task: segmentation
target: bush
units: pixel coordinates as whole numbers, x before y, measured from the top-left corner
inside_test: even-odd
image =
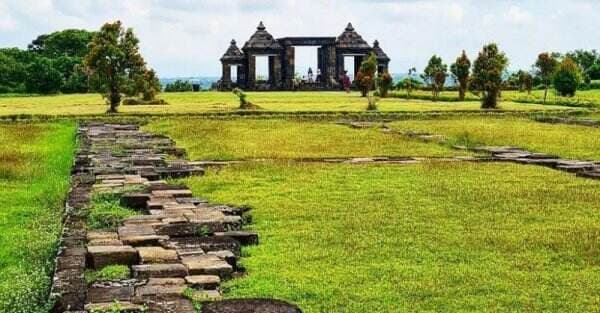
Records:
[[[560,96],[568,96],[570,97],[575,95],[578,86],[582,80],[582,76],[579,68],[575,62],[567,56],[560,65],[554,77],[554,86]]]
[[[388,92],[393,86],[393,79],[392,77],[387,70],[385,72],[378,77],[378,89],[380,96],[384,98],[388,96]]]
[[[97,281],[114,281],[128,279],[131,275],[129,267],[124,265],[112,265],[104,267],[100,270],[90,270],[86,271],[85,275],[85,279],[88,284],[93,283]]]
[[[108,193],[104,194],[95,195],[92,200],[92,204],[87,219],[87,226],[91,229],[100,229],[115,228],[119,226],[124,219],[133,216],[140,214],[133,210],[120,206],[120,194],[112,194]]]
[[[193,86],[190,82],[181,80],[176,80],[175,82],[167,84],[164,90],[166,92],[188,92],[193,91]]]

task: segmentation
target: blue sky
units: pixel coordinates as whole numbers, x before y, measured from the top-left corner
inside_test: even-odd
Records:
[[[432,54],[438,54],[449,64],[464,48],[473,59],[482,45],[489,42],[496,42],[509,56],[512,69],[528,69],[539,52],[548,50],[562,52],[579,48],[587,49],[600,48],[600,38],[597,34],[600,27],[600,0],[574,0],[570,1],[548,0],[540,1],[478,0],[264,0],[0,0],[0,47],[24,47],[39,34],[66,28],[98,29],[103,22],[121,19],[127,27],[133,27],[140,38],[142,51],[148,62],[163,77],[209,75],[218,75],[220,71],[219,59],[233,37],[242,45],[253,32],[261,19],[274,37],[295,36],[338,36],[348,22],[352,22],[359,33],[370,43],[377,39],[392,59],[391,68],[392,72],[404,72],[414,66],[421,71]],[[316,64],[315,51],[301,51],[297,58],[298,68],[304,68]]]

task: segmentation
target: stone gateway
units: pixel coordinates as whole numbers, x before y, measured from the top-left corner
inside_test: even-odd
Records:
[[[371,53],[375,53],[378,61],[378,73],[387,71],[390,59],[379,45],[377,39],[371,47],[355,30],[350,22],[339,37],[287,37],[276,39],[267,31],[264,25],[261,21],[256,31],[244,45],[241,50],[237,47],[236,40],[232,40],[229,47],[221,59],[222,67],[222,77],[218,84],[219,90],[230,90],[237,87],[247,90],[331,90],[339,88],[339,80],[345,71],[345,59],[351,56],[354,60],[354,70],[356,74],[364,58]],[[316,79],[300,80],[296,77],[295,64],[295,46],[318,46],[318,62]],[[268,57],[268,78],[256,77],[256,57]],[[235,67],[236,77],[232,79],[232,71]]]

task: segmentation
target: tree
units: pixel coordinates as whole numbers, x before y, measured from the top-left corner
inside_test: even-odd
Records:
[[[548,89],[551,82],[554,74],[556,70],[558,63],[554,56],[546,52],[539,54],[538,58],[535,64],[536,72],[537,76],[539,77],[543,84],[545,89],[543,103],[546,103]]]
[[[487,109],[493,109],[497,107],[497,100],[502,84],[502,75],[508,65],[508,60],[504,53],[499,50],[496,44],[492,43],[491,44],[485,45],[473,64],[473,71],[471,83],[472,89],[482,94],[482,108]]]
[[[377,67],[377,58],[375,54],[371,53],[361,64],[359,71],[357,75],[358,83],[360,87],[362,95],[368,97],[368,103],[367,110],[377,110],[376,100],[373,96],[371,92],[375,86],[374,86],[377,82],[378,78],[376,77]]]
[[[184,92],[193,91],[193,87],[191,83],[187,81],[179,80],[173,81],[175,82],[170,83],[165,86],[165,92]]]
[[[146,65],[144,60],[139,51],[138,45],[139,41],[134,34],[132,29],[125,30],[122,26],[121,21],[111,23],[107,23],[103,25],[99,33],[95,35],[90,45],[88,54],[85,57],[84,62],[89,71],[92,75],[96,86],[103,94],[110,106],[109,113],[116,113],[121,100],[122,96],[128,89],[137,84],[136,80],[147,71]]]
[[[7,93],[20,92],[24,91],[24,83],[26,79],[27,73],[24,65],[16,60],[16,59],[9,54],[4,52],[0,49],[0,93]]]
[[[95,34],[86,30],[69,29],[48,34],[40,35],[28,45],[28,50],[50,58],[54,58],[62,56],[82,58],[88,53],[88,46]]]
[[[375,54],[371,53],[362,63],[356,77],[357,84],[360,90],[363,97],[367,97],[369,93],[374,87],[376,77],[375,77],[377,69],[377,59]]]
[[[48,94],[59,93],[62,83],[62,77],[61,72],[54,67],[52,60],[44,57],[40,57],[35,59],[32,63],[27,66],[27,77],[25,83],[27,91],[31,93]]]
[[[380,96],[383,98],[387,97],[388,93],[388,92],[393,86],[393,79],[390,73],[386,70],[384,73],[379,76],[378,77],[377,85]]]
[[[587,70],[585,73],[587,77],[591,80],[600,80],[600,59],[598,62],[594,64],[589,68]]]
[[[561,63],[556,72],[554,76],[554,86],[558,93],[562,96],[574,96],[577,88],[580,83],[581,83],[582,79],[581,71],[577,64],[569,57],[566,57]]]
[[[521,70],[520,69],[518,73],[518,77],[519,91],[521,91],[526,90],[528,94],[531,94],[531,92],[533,85],[533,79],[532,75],[528,72]]]
[[[458,82],[459,100],[462,101],[465,99],[465,95],[468,88],[469,77],[470,75],[471,62],[467,56],[465,51],[463,49],[462,53],[451,66],[450,69],[456,81]]]
[[[447,74],[447,65],[443,63],[441,58],[435,55],[433,55],[430,59],[427,66],[424,70],[423,79],[431,86],[433,95],[436,100],[443,88]]]

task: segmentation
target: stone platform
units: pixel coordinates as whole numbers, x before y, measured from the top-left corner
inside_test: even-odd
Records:
[[[172,185],[161,179],[205,174],[201,164],[184,160],[185,152],[177,147],[169,137],[141,132],[138,125],[91,123],[80,127],[78,134],[80,145],[73,169],[72,186],[67,201],[63,233],[57,258],[51,298],[55,304],[52,312],[174,312],[196,312],[190,297],[201,302],[218,300],[222,297],[220,285],[224,281],[240,275],[244,271],[238,264],[241,246],[258,244],[258,234],[241,229],[250,220],[247,207],[234,207],[210,203],[195,196],[186,186]],[[91,196],[96,193],[118,193],[122,205],[139,211],[140,215],[126,218],[117,229],[87,230],[86,222]],[[100,270],[111,265],[126,265],[130,270],[131,276],[125,279],[87,283],[84,276],[86,271]],[[269,300],[259,300],[254,306],[259,307]],[[300,312],[285,310],[280,312]],[[288,304],[281,304],[284,309]]]

